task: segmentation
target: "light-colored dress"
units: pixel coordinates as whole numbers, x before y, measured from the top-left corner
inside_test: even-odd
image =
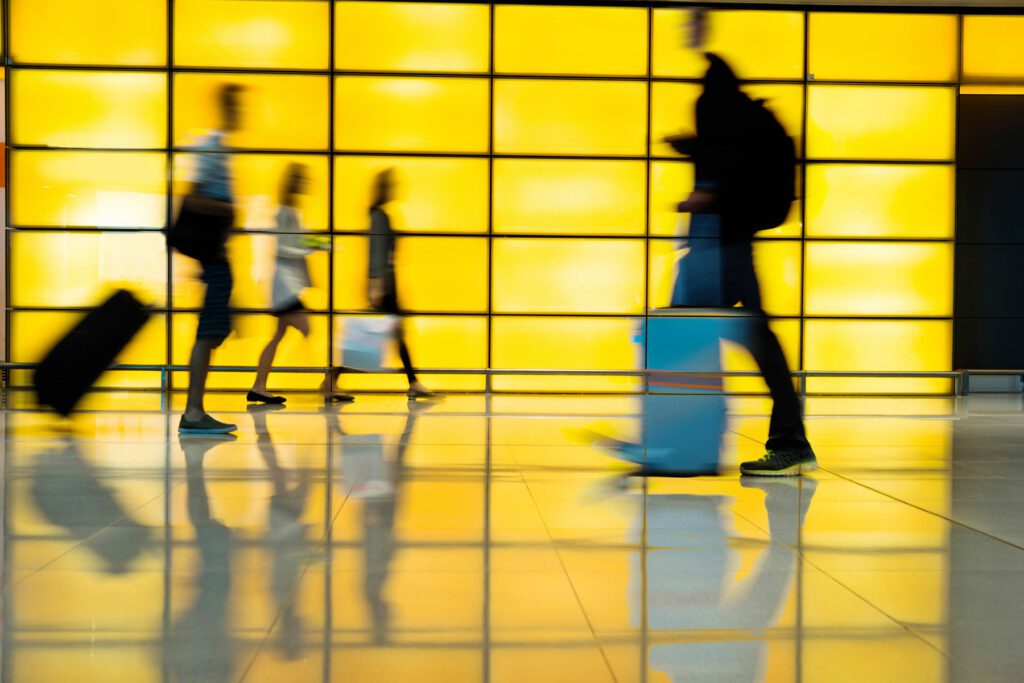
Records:
[[[272,281],[271,308],[273,312],[278,313],[297,309],[301,304],[300,296],[303,290],[311,286],[309,271],[306,258],[314,250],[303,243],[306,232],[302,226],[297,211],[294,207],[282,206],[277,215],[276,228],[278,232],[274,275]]]

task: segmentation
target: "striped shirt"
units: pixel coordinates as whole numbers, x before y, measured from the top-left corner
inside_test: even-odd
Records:
[[[228,162],[227,149],[223,142],[224,132],[216,131],[204,137],[194,148],[198,153],[198,169],[196,179],[196,187],[198,193],[209,198],[232,203],[233,198],[232,187],[232,179]]]

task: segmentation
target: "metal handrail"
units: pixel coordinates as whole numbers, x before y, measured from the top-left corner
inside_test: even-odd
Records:
[[[631,370],[530,369],[470,368],[422,368],[426,373],[444,375],[525,376],[568,376],[649,377],[653,375],[684,377],[761,377],[760,371],[680,371],[649,369]],[[1019,374],[1024,375],[1024,371],[978,371],[970,370],[942,371],[817,371],[797,370],[790,373],[792,378],[799,380],[799,394],[806,397],[807,379],[817,377],[830,378],[898,378],[951,379],[955,381],[953,395],[965,395],[968,385],[969,374]],[[115,371],[145,371],[166,373],[187,371],[190,366],[175,364],[117,364],[108,369]],[[274,372],[297,373],[326,373],[334,368],[325,366],[275,366]],[[211,366],[213,372],[255,372],[256,366]],[[37,367],[37,363],[1,362],[0,370],[25,370]],[[401,369],[386,369],[378,372],[358,374],[400,374]],[[162,386],[166,386],[165,377],[162,377]]]

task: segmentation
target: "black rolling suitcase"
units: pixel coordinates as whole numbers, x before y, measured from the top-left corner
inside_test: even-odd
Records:
[[[39,364],[34,375],[34,383],[39,403],[50,407],[63,416],[69,415],[84,394],[90,389],[101,374],[110,367],[116,357],[146,322],[151,313],[127,290],[118,290],[100,306],[88,312],[63,339],[50,350]]]

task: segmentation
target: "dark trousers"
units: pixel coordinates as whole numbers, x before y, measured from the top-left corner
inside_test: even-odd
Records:
[[[395,340],[398,346],[399,353],[408,382],[413,385],[417,380],[416,370],[413,365],[410,353],[404,337],[403,327],[399,325],[396,329],[396,335]],[[397,288],[392,281],[387,288],[378,311],[402,317],[404,313],[399,304],[397,296]]]
[[[756,314],[743,337],[733,340],[747,347],[756,361],[772,396],[773,405],[766,449],[771,450],[800,449],[809,447],[804,428],[801,403],[793,385],[787,362],[777,338],[771,330],[762,307],[759,285],[754,267],[751,241],[723,243],[720,250],[722,281],[723,304],[730,307],[739,303]]]

